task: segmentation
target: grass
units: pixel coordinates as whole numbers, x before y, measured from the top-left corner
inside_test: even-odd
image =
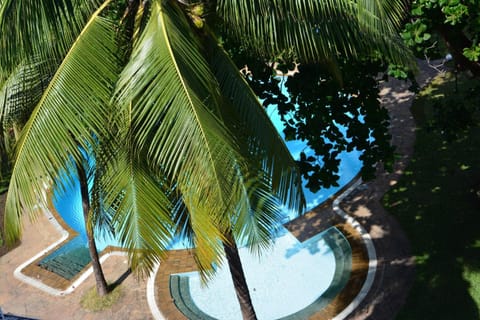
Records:
[[[121,298],[122,294],[121,286],[117,286],[109,293],[105,297],[98,296],[97,291],[95,285],[85,293],[82,297],[80,302],[82,307],[86,310],[95,312],[105,310],[110,308]]]
[[[404,175],[397,185],[386,194],[383,200],[384,205],[400,222],[411,242],[413,252],[416,257],[416,278],[406,303],[398,317],[402,320],[423,319],[480,319],[480,313],[480,157],[480,128],[477,121],[480,95],[480,85],[478,81],[459,79],[456,86],[454,76],[438,78],[418,96],[412,109],[418,125],[414,155]],[[476,84],[477,90],[471,90]]]

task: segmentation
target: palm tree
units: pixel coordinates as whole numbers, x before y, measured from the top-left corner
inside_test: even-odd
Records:
[[[19,65],[6,76],[4,75],[0,76],[0,158],[1,162],[0,167],[0,180],[6,178],[10,169],[12,152],[12,148],[23,126],[27,120],[29,115],[40,98],[42,93],[48,82],[44,69],[46,65],[34,59],[27,63]]]
[[[116,203],[117,210],[112,219],[116,232],[129,252],[132,268],[148,272],[163,255],[170,239],[172,199],[180,199],[188,218],[181,220],[190,227],[197,261],[204,279],[210,277],[223,255],[227,254],[244,318],[256,318],[238,257],[237,242],[259,250],[268,244],[278,217],[280,204],[298,211],[304,206],[299,174],[289,153],[252,92],[221,46],[216,31],[226,29],[226,35],[238,39],[249,50],[270,60],[280,53],[290,53],[300,61],[334,61],[336,56],[383,53],[388,59],[405,65],[411,61],[396,33],[405,9],[405,1],[309,1],[299,6],[295,0],[227,0],[193,2],[176,0],[127,1],[73,0],[1,0],[0,5],[0,31],[3,37],[0,55],[1,73],[7,75],[34,56],[54,66],[55,72],[24,128],[18,144],[6,207],[7,239],[12,240],[20,235],[20,216],[23,208],[30,208],[39,201],[45,181],[53,181],[72,159],[77,163],[82,163],[81,151],[100,145],[102,172],[98,187],[103,201],[94,201],[88,215],[99,212],[103,203]]]

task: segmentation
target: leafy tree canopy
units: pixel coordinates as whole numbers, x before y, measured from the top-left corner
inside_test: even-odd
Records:
[[[277,106],[278,112],[285,127],[283,134],[286,140],[297,140],[306,141],[307,145],[313,150],[314,154],[302,152],[296,161],[303,176],[307,181],[307,186],[313,193],[324,187],[337,186],[339,176],[340,152],[355,149],[364,152],[360,157],[364,164],[361,174],[364,179],[370,179],[374,177],[376,163],[382,161],[388,170],[391,166],[394,156],[394,149],[390,144],[391,137],[388,132],[389,118],[387,110],[381,107],[379,99],[378,75],[386,70],[387,64],[376,58],[366,58],[354,61],[343,59],[338,59],[334,68],[331,64],[300,64],[288,63],[269,65],[262,60],[248,55],[232,46],[230,51],[240,68],[247,64],[247,81],[262,101],[264,107]],[[293,76],[279,77],[277,72],[289,73],[295,70]],[[345,135],[339,127],[345,128]],[[282,91],[282,86],[287,89]]]
[[[450,52],[457,66],[463,69],[470,70],[474,76],[480,76],[480,35],[480,1],[476,0],[461,1],[457,0],[415,0],[412,4],[410,13],[412,17],[405,25],[402,35],[407,45],[413,48],[419,56],[437,57],[445,55],[445,51]]]

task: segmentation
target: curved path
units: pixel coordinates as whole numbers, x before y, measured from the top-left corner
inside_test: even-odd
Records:
[[[415,275],[414,266],[414,258],[411,254],[409,242],[397,220],[387,212],[380,202],[383,196],[391,186],[395,185],[407,166],[413,151],[415,139],[415,122],[409,110],[415,95],[408,90],[409,83],[393,79],[382,84],[381,97],[382,103],[389,111],[391,122],[390,132],[392,136],[392,142],[396,147],[396,151],[400,157],[396,162],[391,173],[385,172],[382,168],[378,168],[376,179],[362,185],[349,195],[341,204],[343,209],[361,223],[371,236],[378,257],[377,270],[373,284],[369,292],[358,308],[346,319],[355,319],[384,320],[393,319],[404,304]],[[417,77],[417,81],[421,88],[441,72],[439,68],[435,68],[423,61],[419,61],[420,72]]]
[[[394,173],[388,174],[379,169],[378,179],[362,185],[341,203],[342,208],[360,222],[369,233],[374,242],[378,259],[377,270],[372,288],[359,306],[347,319],[392,319],[403,304],[414,277],[413,259],[410,254],[409,243],[395,219],[384,210],[379,201],[388,188],[396,182],[406,166],[413,149],[415,124],[408,110],[414,95],[407,90],[407,84],[394,80],[385,83],[381,94],[383,103],[391,112],[393,141],[402,157],[395,165]],[[94,313],[88,312],[81,308],[80,301],[83,294],[94,285],[94,277],[88,277],[73,293],[60,297],[50,295],[16,279],[13,274],[18,266],[60,238],[61,235],[44,214],[33,224],[25,219],[22,243],[15,249],[0,257],[0,306],[3,312],[43,319],[154,319],[148,306],[146,293],[147,281],[130,276],[121,278],[128,269],[126,257],[114,256],[103,262],[106,274],[110,281],[123,280],[123,294],[115,309]],[[422,85],[428,82],[438,72],[422,63],[418,81]]]

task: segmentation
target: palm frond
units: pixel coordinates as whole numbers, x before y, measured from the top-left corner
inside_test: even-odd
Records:
[[[401,27],[401,25],[408,13],[408,8],[409,2],[404,0],[389,1],[381,0],[356,0],[357,8],[357,13],[361,24],[367,27],[370,27],[376,30],[380,30],[382,33],[384,29],[388,33],[396,33]]]
[[[4,68],[9,69],[30,56],[39,56],[43,59],[58,59],[66,53],[82,29],[89,17],[98,7],[102,1],[96,0],[40,0],[2,0],[0,4],[0,34],[2,34],[2,44],[0,48],[0,65]]]
[[[45,61],[40,61],[37,59],[32,59],[19,65],[6,76],[4,81],[0,81],[0,120],[4,128],[8,128],[17,123],[20,127],[27,122],[29,116],[41,97],[48,84],[53,72],[52,65]]]
[[[95,145],[95,137],[102,137],[107,110],[106,106],[110,100],[113,87],[118,75],[117,68],[115,29],[110,22],[98,16],[101,11],[97,11],[77,39],[61,64],[24,128],[16,150],[16,157],[7,198],[6,207],[7,241],[14,241],[20,234],[20,216],[23,209],[33,216],[32,209],[36,204],[45,204],[43,193],[47,185],[53,181],[62,170],[68,172],[71,159],[81,164],[82,158],[80,148],[86,150]]]
[[[230,126],[230,130],[236,133],[239,143],[243,142],[240,148],[244,154],[246,159],[251,159],[248,168],[258,167],[261,163],[264,171],[271,181],[273,194],[278,197],[281,203],[299,213],[303,211],[305,204],[304,200],[301,176],[294,160],[281,137],[272,123],[258,99],[226,52],[211,38],[208,42],[209,49],[212,53],[210,63],[219,83],[224,102],[223,112],[226,124]],[[249,175],[245,171],[243,175]]]
[[[153,1],[150,18],[133,50],[131,59],[120,78],[117,98],[115,104],[123,108],[116,113],[123,114],[132,106],[131,117],[131,125],[132,135],[137,154],[146,154],[146,158],[152,172],[164,173],[174,181],[190,214],[190,222],[195,234],[196,255],[200,266],[205,275],[212,271],[212,264],[218,262],[223,250],[221,243],[222,232],[229,224],[227,212],[233,212],[237,203],[242,200],[241,183],[237,168],[243,162],[236,145],[231,142],[236,141],[222,122],[218,103],[219,95],[218,85],[199,49],[196,37],[192,32],[187,20],[175,3],[169,2]]]
[[[361,54],[371,54],[378,50],[389,60],[408,66],[412,65],[412,56],[401,40],[397,32],[397,28],[405,12],[403,0],[394,1],[390,4],[376,0],[363,0],[355,2],[343,0],[317,1],[302,1],[301,4],[293,0],[262,0],[258,1],[238,0],[227,1],[219,0],[217,6],[217,12],[225,24],[227,31],[239,39],[251,49],[270,58],[285,51],[292,50],[301,62],[317,62],[323,60],[329,60],[338,55],[356,57]]]
[[[117,153],[112,170],[105,173],[107,183],[102,185],[103,194],[111,196],[105,199],[105,203],[114,204],[112,222],[117,237],[121,240],[122,246],[128,249],[130,266],[140,274],[148,274],[159,260],[163,258],[172,238],[173,224],[170,217],[173,206],[170,199],[168,186],[155,179],[150,172],[124,149],[126,151]]]
[[[239,241],[239,245],[244,246],[258,255],[271,244],[282,221],[285,217],[282,210],[282,206],[274,195],[271,182],[269,175],[260,170],[256,175],[245,179],[244,190],[247,193],[249,201],[246,207],[240,203],[235,215],[232,220],[232,232],[235,238]]]

